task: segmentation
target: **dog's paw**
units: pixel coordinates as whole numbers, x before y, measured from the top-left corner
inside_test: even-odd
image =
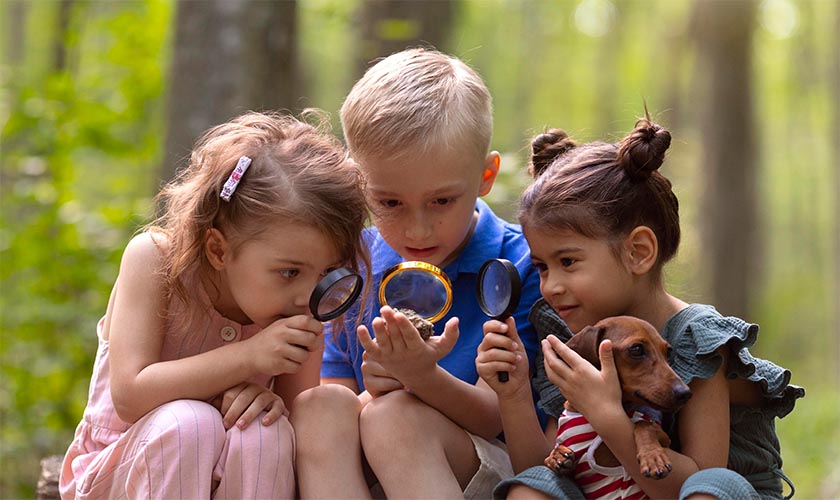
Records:
[[[560,475],[567,475],[573,472],[575,468],[575,457],[574,453],[570,448],[558,444],[544,461],[544,465]]]
[[[669,474],[672,468],[669,460],[663,448],[655,448],[637,454],[637,458],[640,466],[641,471],[645,477],[649,477],[655,479],[663,479]]]

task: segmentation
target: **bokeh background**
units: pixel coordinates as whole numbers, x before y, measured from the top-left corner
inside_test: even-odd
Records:
[[[840,209],[840,7],[837,0],[444,0],[413,1],[355,0],[201,0],[4,0],[0,2],[0,306],[0,498],[32,498],[41,457],[64,452],[83,410],[96,342],[94,325],[105,309],[125,242],[153,214],[153,195],[182,163],[198,133],[248,109],[285,109],[295,113],[310,105],[328,111],[340,136],[337,113],[344,95],[372,60],[409,46],[430,45],[463,58],[484,77],[495,99],[495,131],[492,147],[503,154],[503,174],[487,200],[505,217],[512,218],[525,177],[529,138],[548,127],[563,127],[579,140],[620,140],[647,107],[656,121],[670,129],[674,139],[662,172],[672,179],[681,202],[684,239],[678,258],[666,269],[669,290],[686,300],[715,304],[721,311],[762,325],[754,352],[792,370],[794,383],[808,390],[793,413],[778,423],[785,465],[801,499],[840,498],[840,395],[840,292]]]

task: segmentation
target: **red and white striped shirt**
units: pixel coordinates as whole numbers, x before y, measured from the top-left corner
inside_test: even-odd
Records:
[[[575,453],[576,465],[574,473],[574,480],[583,492],[586,499],[591,500],[641,500],[649,498],[626,471],[623,466],[607,467],[596,464],[594,455],[595,451],[603,442],[583,415],[569,410],[564,410],[558,420],[558,429],[556,442],[569,448]],[[650,417],[640,412],[634,411],[630,417],[634,423],[643,420],[652,421]]]

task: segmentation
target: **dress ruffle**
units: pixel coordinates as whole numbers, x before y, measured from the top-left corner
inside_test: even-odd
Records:
[[[730,379],[742,378],[757,383],[767,404],[765,408],[781,419],[793,410],[797,398],[805,397],[804,388],[790,384],[791,372],[769,361],[754,357],[747,349],[755,344],[759,329],[758,325],[749,323],[735,317],[723,317],[710,305],[692,304],[672,317],[666,325],[663,335],[673,348],[669,363],[687,385],[695,378],[707,379],[713,376],[723,363],[723,357],[717,351],[724,346],[728,349],[730,362],[725,376]]]

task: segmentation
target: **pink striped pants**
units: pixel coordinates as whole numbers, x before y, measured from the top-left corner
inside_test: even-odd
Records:
[[[197,499],[267,499],[294,498],[295,486],[293,465],[294,449],[294,432],[285,416],[270,426],[263,426],[258,418],[245,429],[224,429],[219,411],[208,403],[192,400],[179,400],[165,404],[146,415],[133,425],[114,442],[100,451],[95,449],[96,428],[85,422],[77,429],[77,435],[65,459],[61,479],[62,498]]]

